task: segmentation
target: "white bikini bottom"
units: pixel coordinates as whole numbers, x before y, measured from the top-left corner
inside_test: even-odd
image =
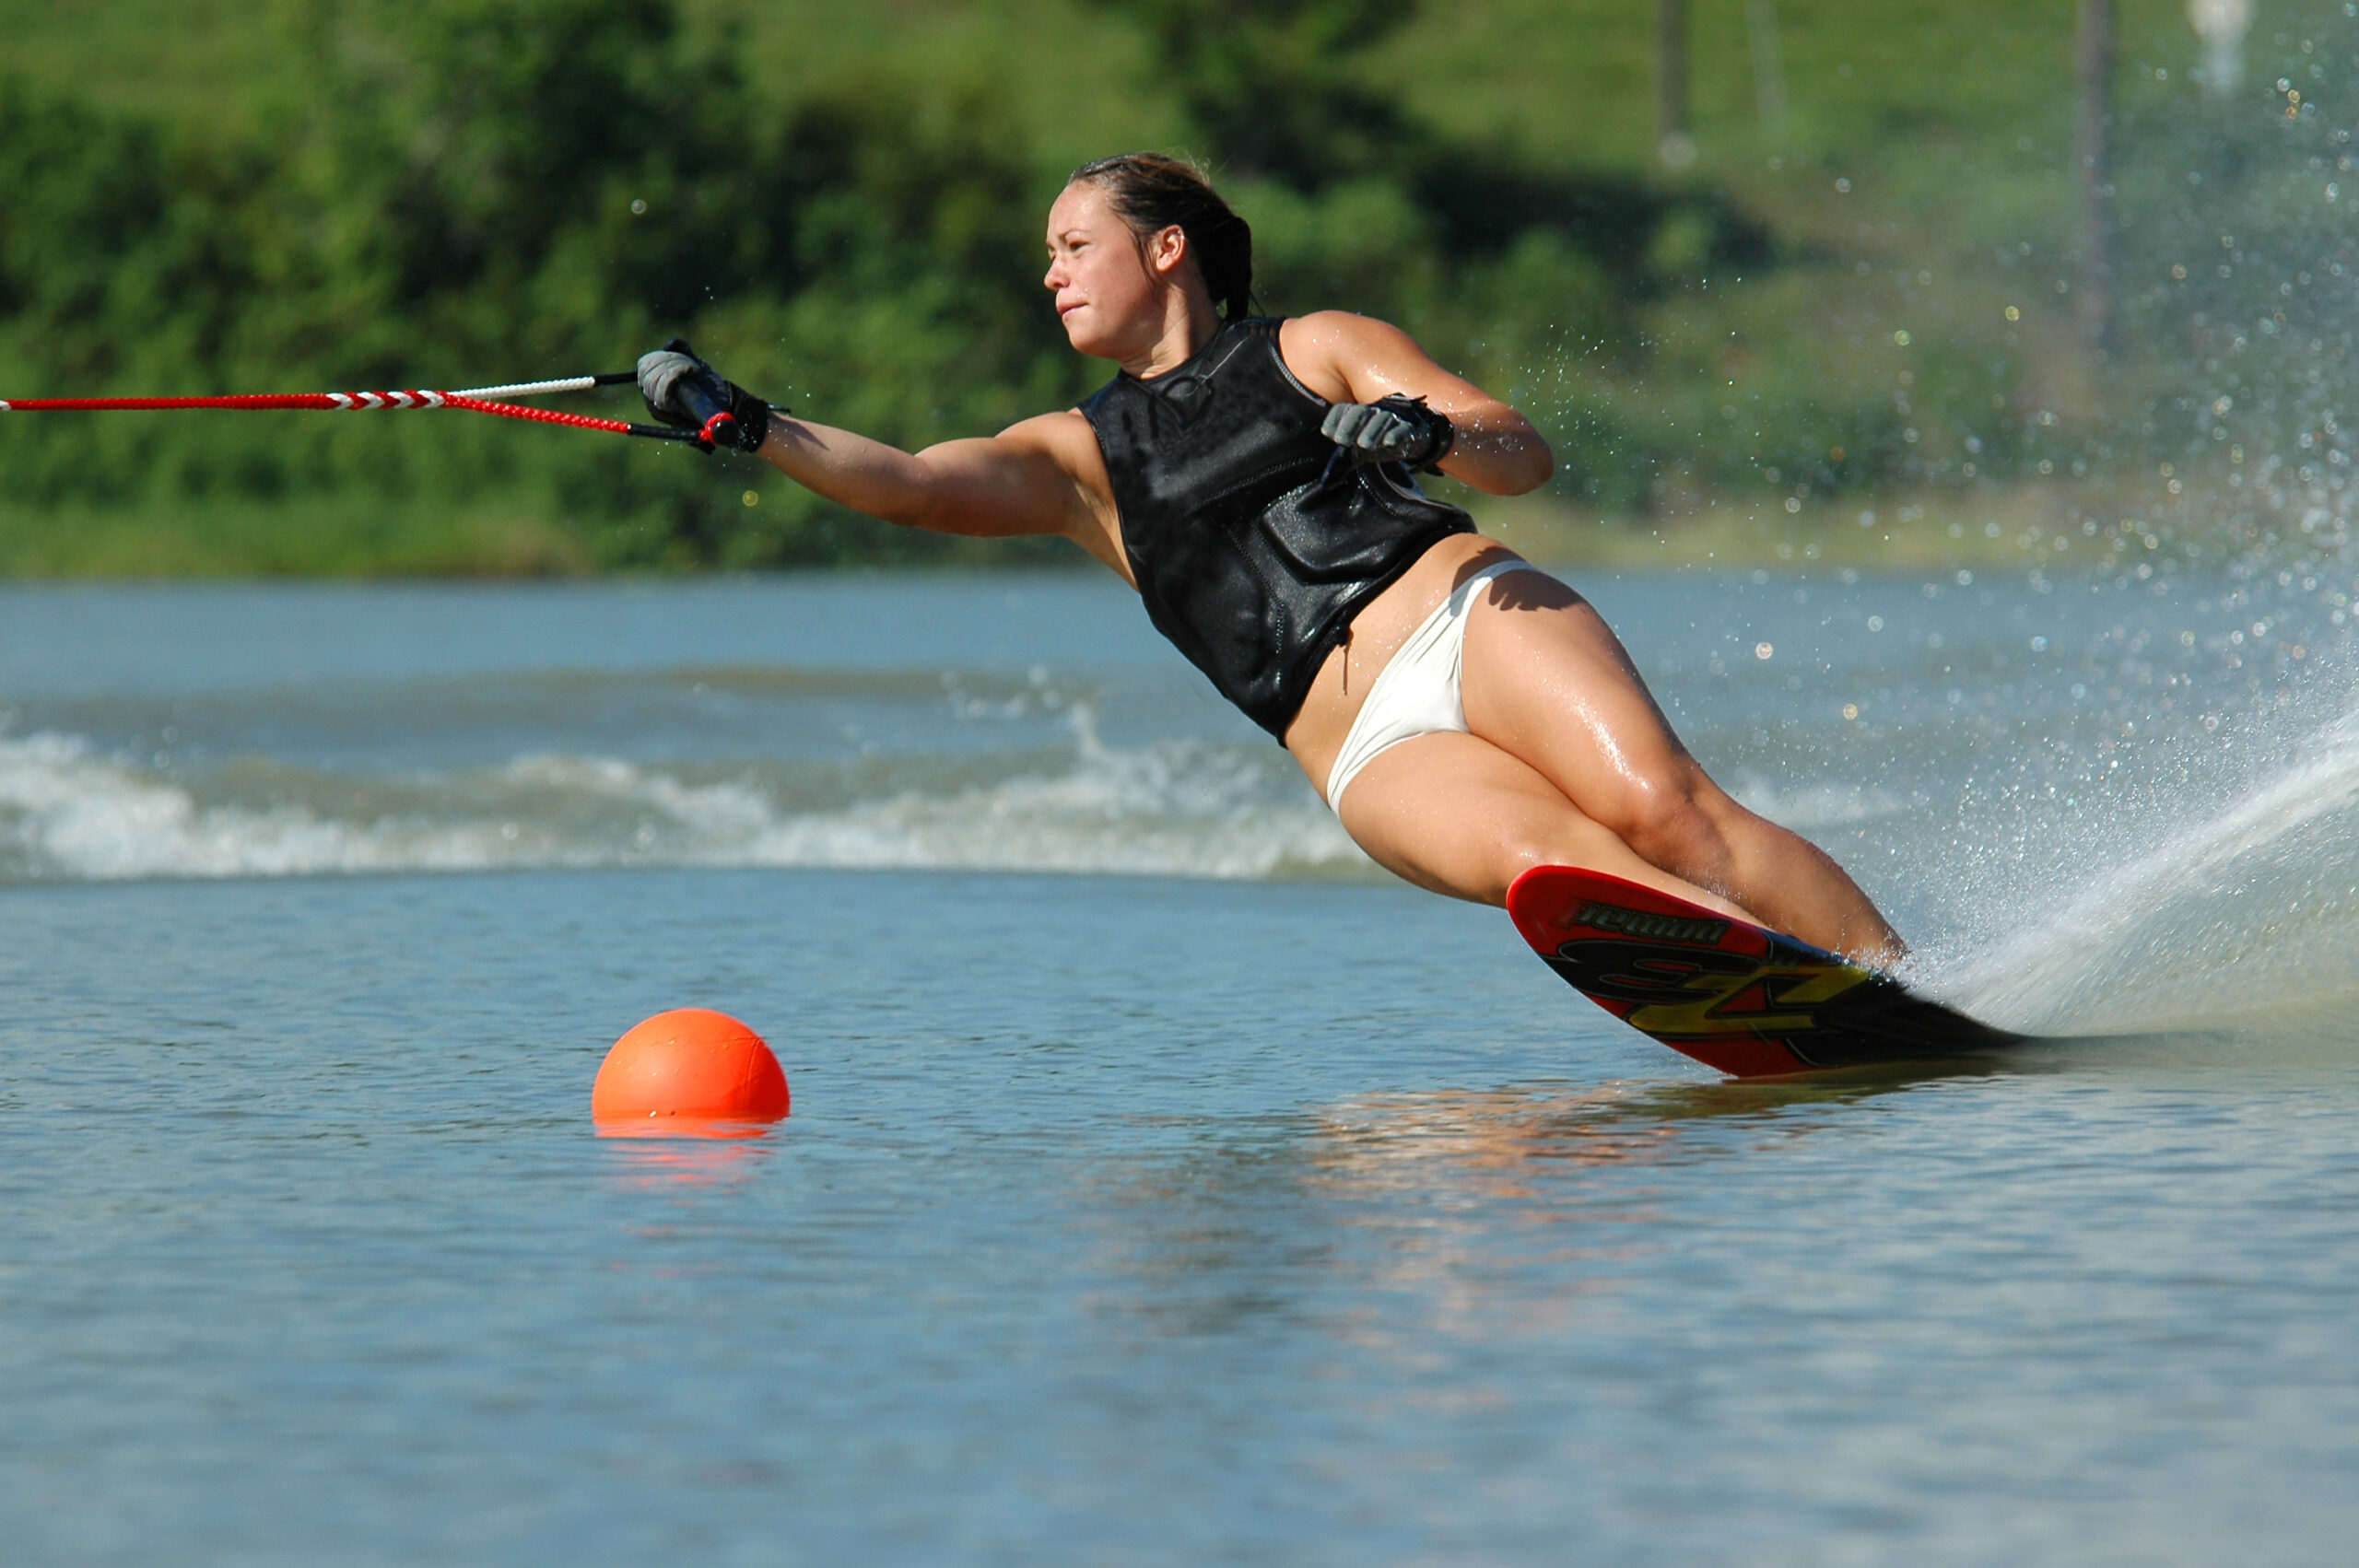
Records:
[[[1464,638],[1472,604],[1494,579],[1511,573],[1539,569],[1520,560],[1492,564],[1461,581],[1402,644],[1374,682],[1331,770],[1325,794],[1330,808],[1339,813],[1342,794],[1357,774],[1383,752],[1406,741],[1435,732],[1467,733],[1461,687]]]

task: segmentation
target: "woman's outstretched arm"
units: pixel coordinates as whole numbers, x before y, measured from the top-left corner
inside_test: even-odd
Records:
[[[1027,420],[996,437],[954,439],[912,453],[858,434],[774,412],[759,455],[805,488],[886,521],[938,532],[989,537],[1069,532],[1078,514],[1093,509],[1067,462],[1071,439],[1059,440],[1059,415]]]
[[[1390,394],[1422,399],[1451,421],[1456,438],[1440,471],[1488,495],[1517,495],[1534,489],[1554,474],[1553,455],[1546,441],[1520,412],[1438,365],[1407,333],[1381,321],[1342,311],[1320,311],[1285,322],[1280,345],[1287,365],[1310,390],[1332,402],[1374,403]]]
[[[1063,533],[1127,578],[1115,509],[1095,436],[1077,410],[1023,420],[994,438],[952,440],[912,453],[846,430],[795,418],[725,379],[676,337],[639,361],[638,383],[651,412],[669,425],[702,432],[703,440],[757,454],[806,489],[893,524],[987,538]]]
[[[1065,411],[1026,420],[993,438],[952,439],[912,453],[846,430],[773,413],[759,456],[813,492],[888,522],[941,532],[988,537],[1063,533],[1127,577],[1103,477],[1103,462],[1094,437],[1079,415]]]

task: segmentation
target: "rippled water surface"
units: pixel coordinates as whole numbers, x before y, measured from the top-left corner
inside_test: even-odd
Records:
[[[8,1562],[2329,1562],[2359,1520],[2359,744],[2343,626],[2352,583],[2272,578],[1967,580],[1765,574],[1587,581],[1704,761],[1755,804],[1828,843],[1919,942],[1918,978],[1999,1022],[2076,1037],[1974,1074],[1734,1086],[1622,1029],[1532,960],[1501,915],[1415,895],[1369,870],[1269,741],[1221,707],[1117,589],[1077,579],[864,579],[553,590],[94,589],[0,593],[0,1436]],[[795,1113],[764,1138],[717,1143],[594,1137],[587,1090],[606,1043],[649,1012],[693,1003],[738,1013],[778,1047]]]

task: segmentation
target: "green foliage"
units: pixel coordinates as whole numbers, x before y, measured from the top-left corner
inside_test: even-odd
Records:
[[[1356,58],[1412,20],[1416,8],[1403,0],[1099,0],[1140,22],[1178,86],[1180,103],[1227,170],[1248,177],[1270,178],[1313,193],[1335,179],[1398,174],[1427,160],[1432,149],[1420,126],[1353,71]]]
[[[1033,275],[1039,186],[1005,120],[989,99],[927,100],[905,82],[853,81],[775,111],[750,98],[726,62],[689,43],[663,0],[445,0],[438,5],[323,6],[309,33],[321,90],[256,142],[208,140],[8,87],[0,96],[0,363],[9,384],[62,395],[468,383],[626,366],[661,336],[687,328],[740,379],[894,440],[914,443],[1007,423],[1079,389]],[[219,414],[12,421],[0,471],[15,506],[76,509],[367,496],[426,512],[495,509],[552,518],[575,546],[522,553],[542,565],[788,564],[966,553],[861,525],[741,464],[463,418]],[[94,439],[139,461],[101,461]],[[772,501],[745,508],[748,483]]]

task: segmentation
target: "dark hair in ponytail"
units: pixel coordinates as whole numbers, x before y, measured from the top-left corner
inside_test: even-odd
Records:
[[[1090,183],[1104,192],[1109,208],[1142,240],[1174,226],[1180,228],[1204,283],[1226,320],[1239,320],[1250,313],[1252,272],[1250,227],[1234,213],[1200,170],[1186,160],[1156,153],[1132,153],[1095,160],[1075,170],[1068,183]]]

